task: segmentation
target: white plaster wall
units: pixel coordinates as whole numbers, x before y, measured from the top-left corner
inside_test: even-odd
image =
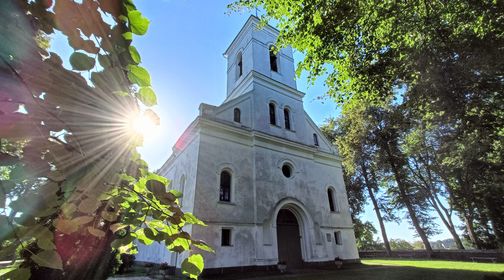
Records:
[[[341,172],[340,163],[318,157],[316,149],[311,152],[297,150],[280,143],[263,142],[259,139],[224,131],[217,128],[202,128],[200,139],[200,151],[194,213],[209,225],[205,228],[193,228],[193,238],[205,240],[216,250],[215,254],[205,253],[206,268],[276,264],[278,260],[276,233],[276,207],[286,199],[293,199],[303,206],[308,217],[304,224],[304,238],[306,242],[303,255],[306,262],[330,261],[336,256],[347,259],[357,259],[358,255],[356,250],[346,193]],[[233,175],[231,203],[219,202],[219,174],[223,168],[230,169]],[[327,186],[333,186],[341,212],[330,213],[327,197]],[[325,242],[325,232],[333,232],[338,230],[342,232],[343,246]],[[232,228],[232,247],[220,247],[222,227]],[[281,165],[286,160],[294,165],[294,177],[285,179],[281,171]]]
[[[182,210],[185,212],[193,212],[197,170],[198,155],[199,151],[199,135],[195,134],[189,139],[187,143],[183,143],[180,152],[172,162],[163,166],[159,172],[159,174],[171,180],[169,187],[180,191],[180,180],[183,174],[186,178],[182,200]],[[167,250],[164,244],[155,242],[148,246],[139,243],[137,244],[139,253],[135,256],[137,261],[156,263],[167,263],[170,265],[175,265],[176,259],[180,259],[173,253]],[[189,227],[188,232],[191,233]]]
[[[309,145],[313,145],[313,141],[307,131],[307,124],[304,117],[304,112],[302,100],[295,98],[291,95],[287,94],[283,94],[271,88],[260,85],[256,85],[253,95],[255,108],[254,113],[254,121],[253,128],[256,130],[297,142]],[[270,124],[269,113],[269,102],[276,104],[276,125]],[[285,128],[284,115],[283,111],[286,106],[290,109],[291,129],[289,130]]]
[[[226,53],[227,59],[227,96],[229,96],[233,91],[242,81],[247,74],[253,70],[282,83],[292,88],[296,88],[294,63],[291,46],[284,48],[278,51],[277,56],[278,73],[270,70],[269,51],[270,46],[276,43],[276,39],[278,35],[278,31],[270,26],[258,28],[258,19],[254,17],[250,17],[245,25],[245,28],[241,30]],[[243,75],[238,78],[237,71],[237,55],[241,52],[242,54]],[[245,93],[243,92],[237,95]]]
[[[252,127],[252,118],[253,114],[252,109],[252,96],[249,94],[247,94],[231,100],[225,103],[218,107],[215,111],[215,117],[219,119],[233,124],[239,127],[243,126],[246,127]],[[240,109],[241,113],[241,119],[240,123],[234,122],[234,109],[236,108]]]

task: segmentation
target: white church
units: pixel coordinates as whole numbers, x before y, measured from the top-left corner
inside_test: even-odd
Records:
[[[303,93],[296,89],[295,73],[292,49],[288,47],[275,52],[272,47],[278,35],[278,30],[268,25],[261,27],[258,18],[251,16],[247,21],[224,54],[227,59],[227,97],[220,106],[200,104],[199,115],[182,134],[173,148],[173,153],[158,172],[172,181],[172,187],[183,192],[181,200],[183,211],[192,213],[206,223],[207,227],[195,226],[186,230],[196,239],[204,240],[215,250],[215,254],[205,252],[205,269],[237,269],[275,266],[280,262],[285,262],[289,268],[333,261],[337,257],[347,261],[355,261],[359,259],[342,171],[341,160],[336,149],[324,136],[303,108]],[[149,246],[139,245],[139,253],[136,257],[137,261],[153,263],[165,263],[178,269],[186,256],[167,251],[164,246],[156,243]]]

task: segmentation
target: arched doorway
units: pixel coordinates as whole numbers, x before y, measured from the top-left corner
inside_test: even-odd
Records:
[[[288,268],[292,268],[301,267],[303,263],[300,241],[301,237],[300,235],[299,224],[297,219],[295,215],[290,210],[286,209],[281,209],[277,216],[276,222],[278,253],[279,262],[285,262]]]

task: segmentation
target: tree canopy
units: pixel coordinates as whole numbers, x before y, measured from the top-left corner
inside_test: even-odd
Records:
[[[504,2],[491,0],[477,1],[462,0],[440,1],[398,1],[240,0],[231,5],[232,10],[247,7],[260,7],[264,10],[263,21],[275,20],[280,31],[278,46],[291,45],[305,55],[298,67],[298,75],[304,70],[309,71],[311,80],[327,74],[328,95],[343,107],[341,118],[349,117],[363,106],[367,116],[373,118],[380,112],[403,117],[402,124],[382,127],[391,133],[387,139],[392,142],[389,166],[393,163],[398,168],[394,178],[399,187],[399,181],[413,187],[414,192],[407,194],[416,203],[422,204],[445,216],[443,224],[453,228],[446,216],[453,208],[464,222],[467,236],[477,248],[504,246],[504,218],[503,214],[504,196],[504,113],[504,57]],[[437,205],[435,195],[443,195],[448,201],[449,207]],[[349,146],[345,152],[351,162],[356,159],[351,155],[360,153]],[[400,180],[405,176],[414,180]]]
[[[165,244],[167,249],[181,253],[186,259],[182,264],[182,270],[193,279],[203,270],[203,260],[197,249],[212,251],[203,241],[191,239],[184,225],[205,225],[191,214],[182,212],[179,203],[180,193],[170,188],[169,180],[151,172],[136,150],[143,138],[131,129],[132,122],[141,115],[159,123],[159,118],[149,107],[156,105],[156,96],[152,88],[149,72],[141,66],[141,55],[132,43],[135,37],[144,35],[149,27],[149,20],[137,9],[132,0],[77,1],[67,0],[8,0],[0,2],[0,156],[0,255],[2,260],[9,259],[13,261],[10,267],[2,270],[2,278],[21,279],[104,279],[113,254],[134,253],[137,241],[148,245],[155,241]],[[69,57],[70,69],[65,68],[61,55],[47,50],[55,32],[63,35],[74,52]]]

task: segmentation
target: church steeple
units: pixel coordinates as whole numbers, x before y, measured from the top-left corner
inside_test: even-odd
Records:
[[[245,24],[223,55],[227,58],[227,100],[237,97],[251,90],[253,86],[252,76],[257,73],[264,78],[278,82],[291,88],[296,90],[294,63],[291,46],[278,50],[274,50],[274,45],[277,39],[279,32],[270,25],[260,26],[260,20],[254,16],[250,16]]]

